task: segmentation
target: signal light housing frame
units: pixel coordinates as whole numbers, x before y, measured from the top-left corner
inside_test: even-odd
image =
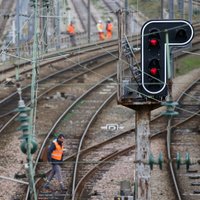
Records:
[[[194,35],[194,31],[192,25],[188,21],[184,20],[151,20],[146,22],[143,26],[141,30],[141,35],[142,39],[141,44],[142,45],[141,50],[141,60],[142,82],[139,91],[143,94],[150,96],[164,97],[167,96],[167,61],[166,48],[167,50],[166,37],[165,32],[168,31],[169,42],[168,45],[171,46],[186,46],[192,39]],[[160,87],[159,89],[155,87],[155,91],[149,89],[148,82],[144,82],[147,80],[147,76],[151,77],[149,70],[149,65],[153,59],[157,59],[159,63],[160,67],[160,72],[159,70],[160,76],[159,80],[160,82]],[[157,39],[159,46],[154,46],[149,44],[149,39]],[[178,37],[177,35],[181,30],[181,33]]]

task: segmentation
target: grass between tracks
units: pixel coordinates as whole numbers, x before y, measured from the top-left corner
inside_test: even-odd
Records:
[[[134,10],[138,10],[151,19],[160,19],[161,17],[161,0],[128,0],[129,5],[130,5],[134,6]],[[198,7],[197,6],[193,6],[193,11],[192,20],[194,21],[199,20],[200,11]],[[177,19],[181,18],[181,14],[179,9],[178,4],[174,4],[174,18]],[[189,9],[187,5],[185,5],[183,18],[187,20],[189,19],[188,13],[189,11]],[[166,12],[169,12],[169,2],[167,1],[163,1],[163,8],[164,6]],[[166,17],[165,15],[164,17]]]
[[[159,0],[129,0],[129,5],[133,5],[135,10],[138,10],[143,13],[143,14],[151,19],[156,19],[160,18],[161,14],[161,1]]]
[[[200,59],[198,55],[189,55],[191,56],[186,56],[180,59],[176,65],[176,76],[187,74],[189,72],[195,69],[200,68]]]

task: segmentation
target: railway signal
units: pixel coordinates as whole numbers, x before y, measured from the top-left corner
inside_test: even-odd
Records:
[[[145,23],[142,28],[141,32],[142,40],[141,55],[141,59],[142,67],[141,65],[142,75],[142,80],[140,90],[141,93],[148,97],[150,96],[156,98],[162,98],[167,96],[167,78],[168,80],[167,73],[168,69],[167,68],[168,63],[167,62],[167,46],[184,46],[188,44],[192,40],[194,33],[193,28],[190,23],[184,20],[153,20]]]

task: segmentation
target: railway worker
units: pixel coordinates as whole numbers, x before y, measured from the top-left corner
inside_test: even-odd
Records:
[[[106,35],[107,39],[111,39],[112,38],[113,26],[110,19],[108,18],[106,25]]]
[[[104,28],[103,24],[101,20],[99,20],[97,24],[97,28],[99,36],[99,40],[101,41],[105,39],[104,32]]]
[[[72,20],[69,25],[67,27],[67,33],[68,33],[70,37],[70,41],[72,46],[76,46],[75,33],[76,35],[74,23]]]
[[[50,187],[50,182],[53,178],[55,176],[58,181],[60,185],[60,189],[63,191],[65,190],[62,179],[61,170],[61,165],[63,161],[63,148],[64,150],[63,144],[64,140],[64,136],[63,134],[59,134],[59,136],[54,140],[53,141],[48,149],[48,160],[52,165],[52,169],[47,179],[47,181],[44,186],[45,189],[52,189],[51,185]]]

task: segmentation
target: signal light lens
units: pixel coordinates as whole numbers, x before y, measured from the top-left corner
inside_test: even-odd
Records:
[[[150,71],[151,75],[156,76],[158,73],[158,69],[155,67],[151,68]]]
[[[149,40],[149,45],[154,47],[158,46],[159,42],[157,39],[153,38]]]
[[[181,29],[177,31],[175,36],[175,40],[179,42],[184,42],[188,40],[186,31],[183,29]]]

